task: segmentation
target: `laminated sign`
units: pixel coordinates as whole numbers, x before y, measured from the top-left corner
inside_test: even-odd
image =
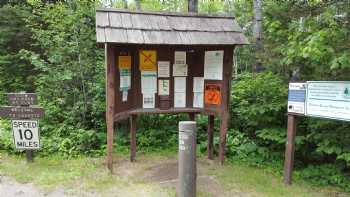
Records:
[[[119,56],[118,59],[118,63],[119,69],[129,69],[127,70],[131,69],[131,56]]]
[[[154,50],[140,50],[139,53],[139,61],[140,71],[157,71],[157,65],[156,67],[157,61],[157,52]]]
[[[207,83],[205,86],[205,104],[212,105],[220,105],[221,103],[221,86],[220,84],[212,83]]]

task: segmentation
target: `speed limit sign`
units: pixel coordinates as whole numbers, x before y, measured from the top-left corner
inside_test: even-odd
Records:
[[[39,149],[40,147],[39,134],[39,129],[38,121],[36,120],[12,120],[12,127],[14,139],[14,142],[17,149]]]

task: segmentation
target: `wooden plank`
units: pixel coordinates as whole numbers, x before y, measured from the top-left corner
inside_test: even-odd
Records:
[[[161,17],[157,17],[157,22],[159,30],[172,30],[172,29],[169,24],[168,18],[167,16],[163,16]],[[153,21],[156,18],[152,18]]]
[[[284,182],[286,185],[290,185],[292,182],[292,178],[294,162],[295,141],[296,129],[296,124],[297,126],[296,120],[296,116],[289,114],[288,115],[287,134],[286,149],[285,153],[284,170]]]
[[[208,115],[208,125],[207,130],[208,138],[207,149],[208,159],[213,160],[214,153],[213,146],[213,138],[214,134],[213,136],[214,130],[214,118],[216,118],[212,115]]]
[[[39,107],[27,107],[9,106],[3,106],[1,107],[0,108],[0,117],[8,118],[13,119],[38,119],[44,117],[45,111],[44,113],[44,109]]]
[[[37,105],[37,95],[34,93],[7,93],[7,97],[9,104],[9,105],[16,106],[22,106]]]
[[[100,27],[97,27],[96,30],[96,36],[97,42],[102,43],[106,42],[105,35],[105,29]]]
[[[116,77],[115,70],[116,66],[112,64],[114,56],[113,48],[111,47],[106,43],[105,44],[105,53],[106,75],[106,102],[107,100],[106,109],[106,114],[107,136],[107,166],[111,173],[113,173],[113,143],[114,123],[115,100],[115,83]]]
[[[116,28],[123,28],[122,18],[120,13],[109,13],[109,16],[110,26]]]
[[[138,44],[144,44],[145,42],[144,37],[143,39],[143,34],[141,30],[126,30],[127,36],[128,41],[127,39],[128,44],[129,43]]]
[[[127,35],[126,30],[122,29],[116,29],[106,28],[105,31],[106,38],[106,42],[123,43],[127,43]]]
[[[131,109],[130,114],[143,114],[141,113],[148,114],[162,114],[160,113],[169,114],[188,113],[200,113],[201,111],[201,109],[195,108],[173,108],[167,109],[165,110],[156,108],[148,109],[141,108],[139,109],[132,110]]]
[[[152,30],[152,26],[149,24],[148,17],[147,15],[135,14],[133,15],[131,15],[131,19],[133,27],[133,29],[147,29]]]
[[[122,14],[121,15],[121,19],[123,27],[124,28],[128,29],[133,28],[132,20],[131,19],[131,15],[128,13],[124,13]]]
[[[96,12],[96,26],[99,27],[105,27],[109,26],[109,16],[108,18],[109,13],[107,12]]]
[[[136,137],[137,117],[136,115],[132,115],[130,118],[130,161],[133,162],[135,161],[137,145],[136,142]]]

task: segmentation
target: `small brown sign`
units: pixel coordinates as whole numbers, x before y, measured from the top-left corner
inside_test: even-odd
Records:
[[[0,107],[0,117],[4,117],[12,119],[36,119],[40,118],[44,116],[44,109],[39,107],[21,107],[7,106],[3,106],[5,107]]]
[[[8,93],[7,96],[8,100],[10,105],[19,106],[23,106],[36,105],[37,103],[37,95],[34,93]]]

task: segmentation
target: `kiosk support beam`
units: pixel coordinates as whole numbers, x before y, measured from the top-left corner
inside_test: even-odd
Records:
[[[195,113],[190,113],[188,114],[189,116],[190,121],[195,121],[196,115]]]
[[[295,140],[296,130],[296,116],[289,114],[288,115],[287,133],[286,150],[285,154],[284,173],[284,182],[286,185],[290,185],[292,182],[292,177],[294,161]]]
[[[130,120],[130,161],[133,162],[135,161],[136,153],[136,133],[137,127],[136,129],[137,116],[135,115],[131,115]]]
[[[220,125],[220,136],[219,153],[219,159],[222,166],[224,164],[225,156],[226,139],[228,126],[228,114],[224,112],[225,113],[222,113]]]
[[[107,135],[107,166],[111,173],[113,173],[113,142],[114,122],[115,100],[115,90],[114,92],[115,84],[115,67],[113,63],[112,58],[113,58],[111,48],[107,45],[109,44],[105,43],[105,53],[106,75],[106,90],[107,98],[106,113]]]
[[[207,149],[208,159],[212,160],[213,158],[213,140],[214,124],[214,116],[212,115],[208,115],[208,127],[207,129],[208,137],[207,141],[208,139]]]

